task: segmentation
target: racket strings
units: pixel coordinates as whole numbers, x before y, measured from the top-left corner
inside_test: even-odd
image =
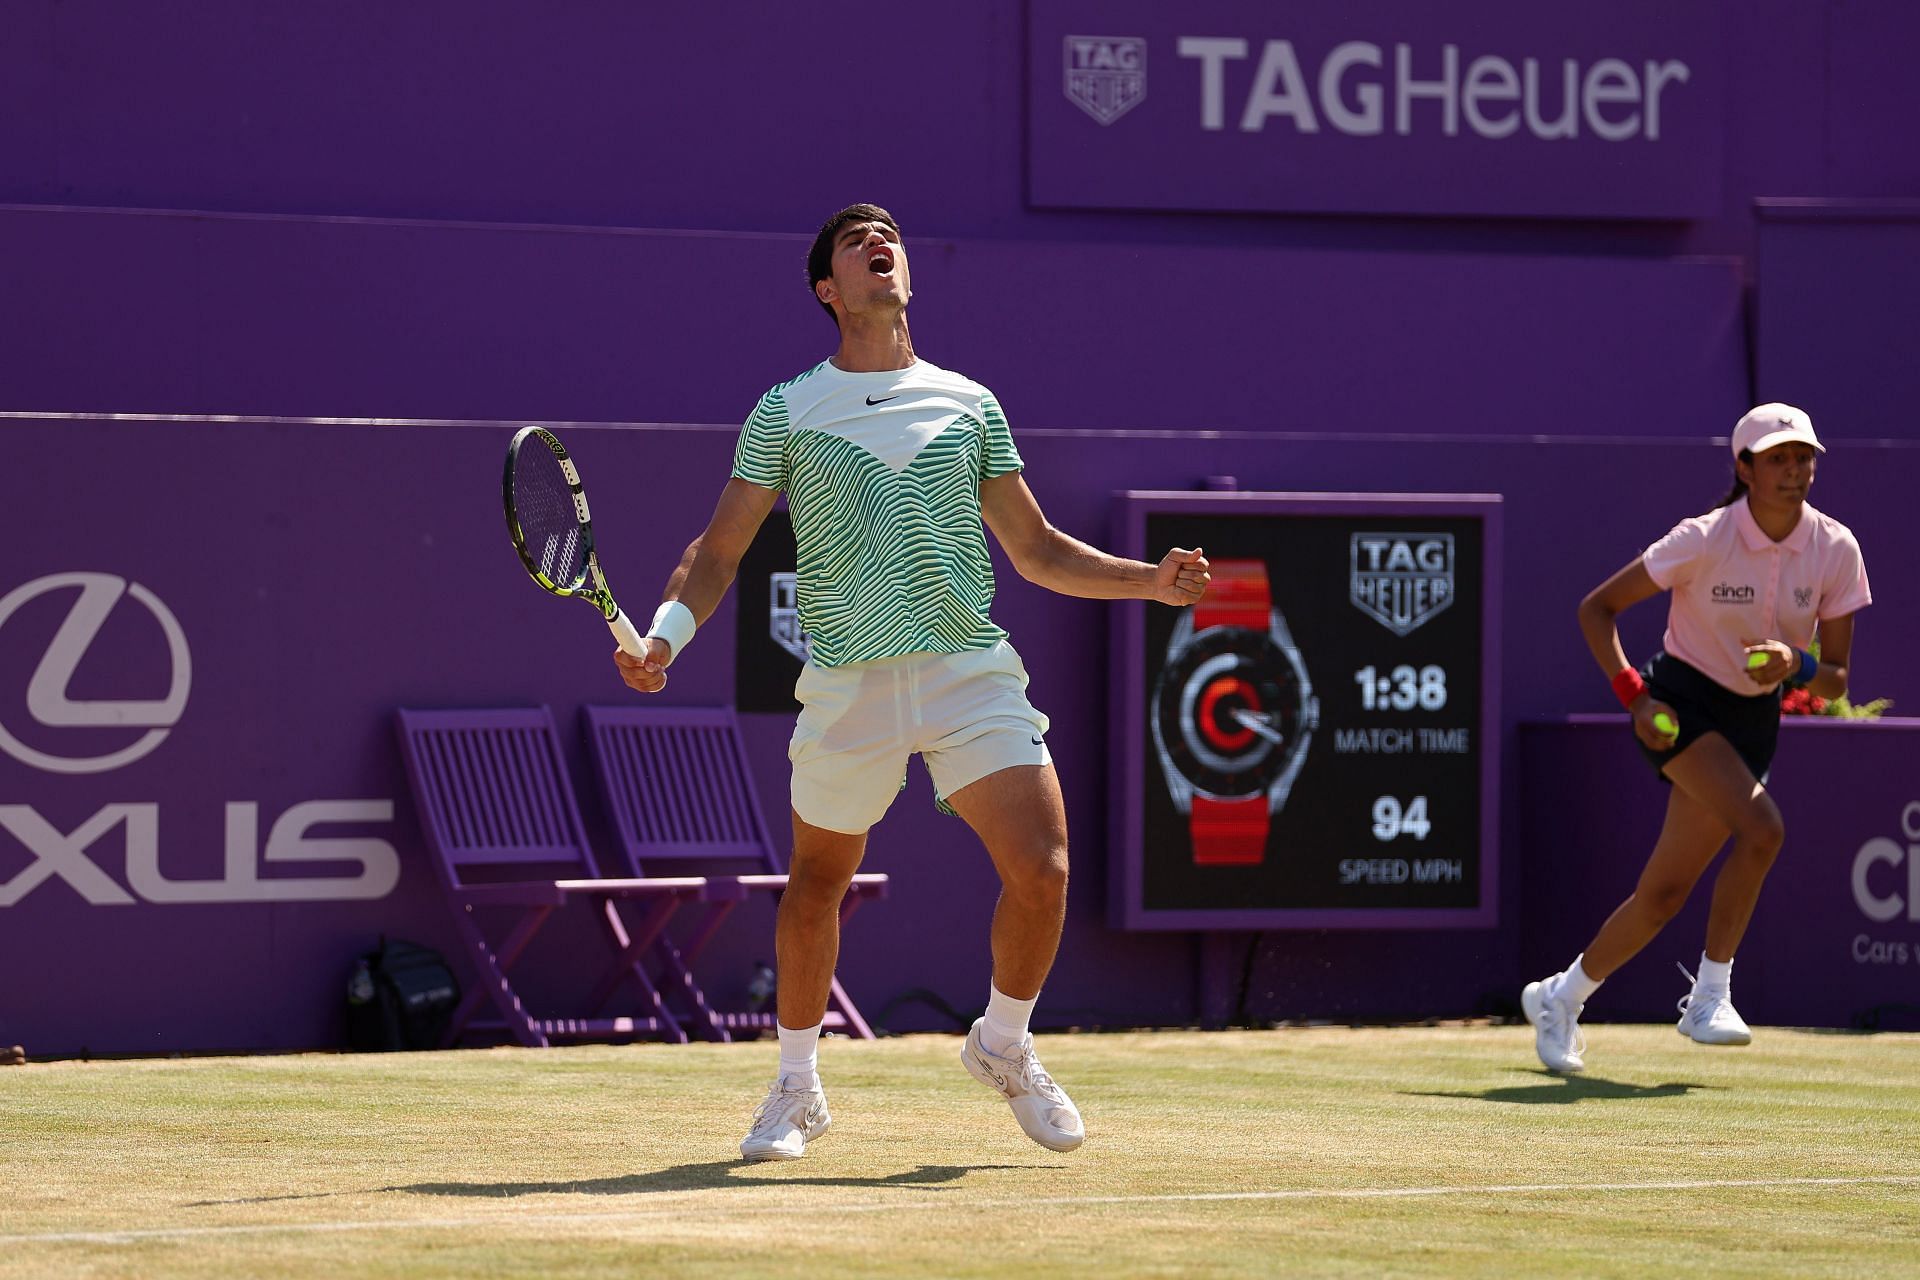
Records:
[[[522,450],[514,472],[514,498],[515,514],[526,550],[548,580],[559,587],[571,588],[584,578],[586,550],[569,484],[557,461],[545,447]]]
[[[549,578],[559,582],[571,581],[578,563],[576,555],[579,546],[578,527],[567,530],[564,538],[558,535],[550,535],[546,540],[541,559],[542,568]]]

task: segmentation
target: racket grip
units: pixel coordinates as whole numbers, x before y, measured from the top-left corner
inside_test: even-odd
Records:
[[[620,648],[631,656],[643,658],[647,651],[642,637],[624,611],[617,611],[612,619],[607,622]]]

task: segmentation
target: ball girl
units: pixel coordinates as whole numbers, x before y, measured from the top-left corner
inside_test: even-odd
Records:
[[[1804,410],[1771,402],[1741,417],[1731,439],[1736,483],[1711,513],[1685,520],[1583,599],[1578,616],[1586,641],[1631,719],[1640,750],[1671,789],[1662,830],[1634,888],[1565,970],[1526,986],[1521,996],[1542,1063],[1556,1072],[1584,1069],[1579,1014],[1602,982],[1649,943],[1681,908],[1705,868],[1731,836],[1732,847],[1714,879],[1705,944],[1691,992],[1680,1000],[1679,1032],[1704,1045],[1745,1045],[1752,1034],[1730,999],[1731,965],[1768,871],[1785,838],[1782,818],[1765,785],[1777,738],[1783,687],[1792,683],[1828,700],[1846,693],[1855,613],[1871,600],[1859,544],[1847,528],[1806,502],[1822,447]],[[1662,649],[1639,671],[1624,656],[1615,623],[1620,612],[1663,591],[1672,593]],[[1819,660],[1809,651],[1818,630]]]

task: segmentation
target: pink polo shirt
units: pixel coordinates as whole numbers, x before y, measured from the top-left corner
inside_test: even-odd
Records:
[[[1746,675],[1744,639],[1779,639],[1801,650],[1811,645],[1817,620],[1845,617],[1872,602],[1859,544],[1846,526],[1806,504],[1793,532],[1776,544],[1759,528],[1743,499],[1708,514],[1683,521],[1645,551],[1642,561],[1655,584],[1672,592],[1664,649],[1737,694],[1754,695],[1771,687],[1757,685]]]

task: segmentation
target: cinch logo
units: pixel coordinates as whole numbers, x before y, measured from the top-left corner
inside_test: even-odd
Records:
[[[149,731],[129,746],[99,756],[55,755],[29,747],[0,724],[0,749],[29,766],[56,773],[78,774],[106,772],[140,759],[158,747],[184,712],[191,683],[191,659],[184,632],[172,612],[146,587],[111,574],[74,572],[35,578],[0,599],[0,628],[23,605],[49,592],[78,586],[79,594],[30,679],[26,700],[28,714],[47,727],[141,727]],[[124,594],[143,606],[159,624],[168,645],[172,672],[167,696],[156,701],[74,701],[67,694],[70,681],[111,612]]]
[[[1143,38],[1068,35],[1064,41],[1064,95],[1103,126],[1111,124],[1146,98],[1146,42]]]
[[[1398,635],[1405,636],[1450,606],[1455,597],[1454,540],[1451,533],[1353,533],[1350,540],[1350,599],[1355,606]]]
[[[1865,842],[1857,852],[1852,865],[1851,887],[1855,903],[1864,916],[1877,923],[1888,923],[1904,915],[1907,921],[1920,922],[1920,842],[1920,822],[1920,800],[1904,806],[1901,817],[1902,830],[1909,843],[1905,845],[1887,837],[1876,837]],[[1904,895],[1897,888],[1900,882],[1898,876],[1876,875],[1877,867],[1898,868],[1905,862]],[[1877,890],[1876,879],[1886,888]]]
[[[1739,604],[1752,602],[1757,594],[1751,585],[1736,585],[1721,583],[1712,588],[1711,594],[1714,604]]]

